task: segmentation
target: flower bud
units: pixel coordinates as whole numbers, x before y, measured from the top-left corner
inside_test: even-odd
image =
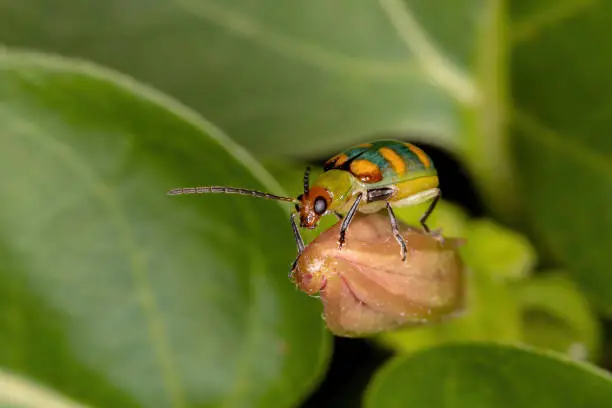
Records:
[[[464,240],[445,238],[423,232],[400,223],[400,232],[407,245],[407,260],[402,262],[400,247],[393,234],[388,216],[380,214],[356,214],[346,234],[346,242],[340,251],[338,247],[340,222],[321,234],[305,248],[293,272],[293,277],[299,289],[310,295],[319,294],[324,307],[324,315],[328,328],[336,335],[348,337],[367,336],[375,333],[400,327],[438,321],[455,314],[462,309],[464,298],[464,268],[457,250]]]

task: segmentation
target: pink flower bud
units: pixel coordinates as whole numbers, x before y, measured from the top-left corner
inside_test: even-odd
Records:
[[[320,294],[327,326],[336,335],[348,337],[364,336],[400,327],[438,321],[453,315],[462,309],[464,298],[464,268],[457,249],[464,241],[459,239],[443,239],[439,236],[429,235],[400,223],[400,231],[406,242],[408,250],[406,262],[401,260],[400,247],[393,235],[388,215],[376,214],[362,215],[358,213],[353,220],[346,234],[346,244],[338,251],[339,223],[324,232],[308,245],[301,256],[293,273],[293,277],[299,289],[310,295]]]

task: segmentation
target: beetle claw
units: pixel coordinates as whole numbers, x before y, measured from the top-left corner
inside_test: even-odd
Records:
[[[300,258],[301,254],[298,254],[298,255],[293,262],[289,272],[288,274],[288,278],[292,281],[294,281],[296,271],[298,262]]]
[[[344,247],[345,241],[345,235],[342,231],[338,240],[338,250],[342,250],[343,245]]]
[[[430,231],[429,235],[438,241],[441,246],[443,246],[445,243],[445,239],[442,234],[442,228],[438,228],[438,229]]]
[[[403,262],[407,260],[407,247],[406,243],[401,235],[398,233],[395,237],[397,241],[400,246],[400,250],[401,258]]]

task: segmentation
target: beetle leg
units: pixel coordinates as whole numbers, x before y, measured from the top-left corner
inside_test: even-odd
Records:
[[[398,223],[392,208],[388,201],[386,204],[391,224],[393,234],[395,238],[401,247],[401,251],[402,261],[406,260],[407,247],[405,241],[399,232]]]
[[[419,220],[425,232],[429,234],[431,232],[429,228],[426,224],[426,222],[428,218],[431,214],[435,208],[441,196],[441,193],[439,189],[438,192],[436,196],[434,197],[429,206],[425,212],[421,217],[420,220]]]
[[[338,242],[338,249],[341,249],[345,242],[345,235],[348,228],[357,210],[363,195],[363,193],[359,193],[356,198],[354,202],[346,215],[342,222],[340,230],[340,234]]]
[[[295,221],[295,217],[296,213],[292,213],[290,219],[295,241],[296,241],[297,251],[298,252],[296,258],[293,263],[291,269],[289,273],[289,278],[292,279],[293,277],[294,271],[297,267],[297,263],[301,255],[305,248],[305,244]]]

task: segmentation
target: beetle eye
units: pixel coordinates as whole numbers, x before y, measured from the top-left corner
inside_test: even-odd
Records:
[[[295,206],[296,211],[299,212],[300,212],[300,205],[296,203]]]
[[[317,215],[321,215],[325,212],[327,208],[327,204],[326,200],[322,197],[317,197],[314,202],[314,211]]]

